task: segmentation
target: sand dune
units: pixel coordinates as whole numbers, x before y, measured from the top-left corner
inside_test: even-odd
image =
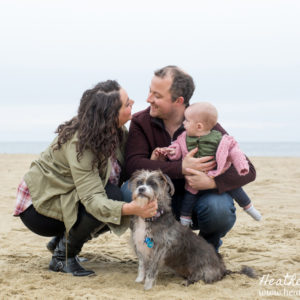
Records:
[[[0,211],[1,211],[0,226],[0,299],[139,299],[281,299],[300,299],[300,158],[273,158],[255,157],[251,158],[257,170],[257,181],[244,187],[263,216],[263,220],[259,222],[254,221],[237,206],[237,221],[234,227],[223,240],[221,251],[228,269],[239,270],[244,263],[254,268],[259,276],[255,280],[239,274],[228,276],[221,281],[210,285],[199,282],[188,287],[181,286],[182,278],[166,271],[160,272],[156,285],[152,290],[145,292],[142,285],[134,282],[136,276],[137,266],[136,258],[129,246],[129,230],[120,239],[109,232],[87,243],[82,250],[82,255],[90,259],[82,265],[94,270],[98,276],[87,278],[77,278],[70,275],[48,272],[48,265],[51,256],[44,246],[49,239],[37,236],[24,227],[20,219],[12,216],[15,201],[16,187],[36,155],[24,155],[0,154],[0,169],[1,188]],[[263,297],[267,292],[274,295]],[[294,280],[285,274],[294,275]]]

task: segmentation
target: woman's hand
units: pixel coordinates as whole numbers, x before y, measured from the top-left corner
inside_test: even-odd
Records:
[[[199,158],[195,158],[194,156],[197,152],[198,148],[194,148],[196,149],[191,150],[185,157],[182,162],[182,172],[184,175],[188,175],[187,168],[197,170],[203,172],[207,172],[214,169],[216,165],[216,164],[215,160],[211,161],[214,157],[215,156],[207,156]]]
[[[196,170],[188,168],[186,170],[188,175],[185,175],[185,178],[187,182],[193,189],[200,190],[205,190],[212,189],[216,188],[216,184],[214,179],[210,177],[206,174],[203,172]]]
[[[149,218],[155,216],[157,212],[158,207],[157,202],[157,200],[154,200],[141,207],[134,201],[133,201],[129,203],[125,203],[122,208],[122,215],[135,215],[139,216],[143,218]]]

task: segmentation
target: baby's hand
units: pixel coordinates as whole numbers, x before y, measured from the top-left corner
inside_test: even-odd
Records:
[[[165,155],[171,155],[171,156],[175,155],[176,152],[174,148],[168,147],[169,148],[165,148]]]
[[[152,160],[156,160],[165,161],[166,159],[166,155],[164,153],[164,149],[166,148],[158,148],[154,149],[151,155],[150,159]]]

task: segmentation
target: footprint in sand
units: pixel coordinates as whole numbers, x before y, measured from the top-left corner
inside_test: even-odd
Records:
[[[297,234],[294,232],[287,232],[289,233],[285,233],[281,236],[284,238],[286,238],[293,239],[297,237]]]

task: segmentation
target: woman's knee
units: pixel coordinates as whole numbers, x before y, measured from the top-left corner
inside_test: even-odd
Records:
[[[55,219],[39,214],[31,204],[25,211],[20,214],[20,217],[25,226],[34,233],[43,236],[55,236],[62,235],[65,230],[65,228],[64,223]]]

